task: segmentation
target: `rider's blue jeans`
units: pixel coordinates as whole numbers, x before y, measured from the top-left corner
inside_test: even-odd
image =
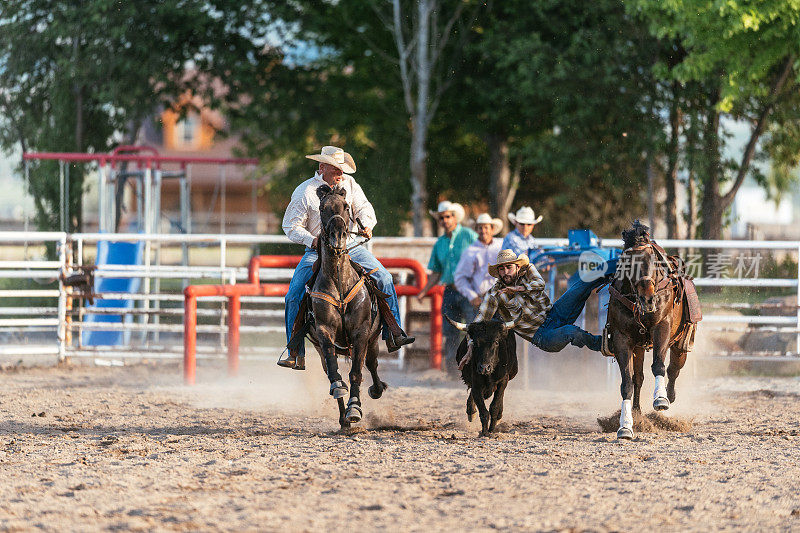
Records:
[[[285,316],[287,343],[291,336],[292,329],[298,313],[301,301],[305,293],[305,285],[311,279],[313,265],[318,256],[316,251],[306,248],[304,255],[295,269],[285,300]],[[371,276],[377,283],[378,288],[383,292],[389,295],[387,302],[397,323],[401,324],[399,313],[398,300],[391,275],[364,246],[357,246],[350,251],[350,257],[357,263],[369,271],[378,268]],[[382,338],[387,339],[390,333],[384,325]],[[298,355],[304,355],[304,345]]]
[[[553,304],[543,324],[538,328],[533,337],[533,343],[544,351],[553,352],[561,351],[568,343],[580,347],[586,346],[595,351],[601,351],[601,337],[589,333],[573,324],[582,311],[588,298],[593,290],[603,284],[607,279],[601,278],[588,282],[583,281],[578,277],[563,295]],[[616,271],[617,259],[608,260],[608,273],[612,274]]]

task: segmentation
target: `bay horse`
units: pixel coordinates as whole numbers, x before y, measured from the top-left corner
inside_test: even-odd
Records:
[[[346,191],[342,188],[333,189],[327,185],[321,185],[316,191],[320,201],[321,229],[319,240],[320,269],[310,293],[314,318],[314,324],[310,332],[310,337],[321,358],[323,367],[331,384],[330,393],[338,402],[340,426],[344,428],[361,421],[363,414],[360,398],[360,386],[362,382],[362,368],[365,364],[372,376],[373,384],[368,390],[369,396],[377,400],[388,386],[380,380],[377,372],[378,340],[381,326],[380,319],[366,285],[366,274],[357,272],[351,261],[347,247],[351,224],[351,212],[345,199]],[[346,410],[343,399],[349,390],[338,370],[337,354],[352,356],[352,361],[349,376],[350,394]]]
[[[608,322],[604,334],[618,363],[622,379],[621,388],[622,404],[617,438],[622,439],[633,439],[633,410],[640,411],[640,391],[644,378],[643,367],[645,350],[652,348],[653,358],[651,369],[655,379],[653,407],[658,411],[666,410],[676,398],[675,383],[693,345],[696,322],[700,319],[699,303],[691,280],[685,275],[682,261],[676,257],[668,257],[661,247],[650,239],[649,228],[636,220],[631,228],[622,232],[624,245],[614,278],[609,288],[611,297],[608,310]],[[665,367],[667,352],[670,351],[669,366]],[[670,381],[665,384],[665,371]]]

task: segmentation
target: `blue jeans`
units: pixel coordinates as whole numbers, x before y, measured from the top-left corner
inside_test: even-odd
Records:
[[[451,286],[446,286],[443,294],[442,309],[443,318],[442,333],[444,338],[443,355],[443,361],[445,365],[455,369],[456,365],[455,359],[458,346],[460,344],[463,334],[449,323],[444,317],[445,315],[455,321],[467,323],[474,321],[477,311],[464,296]]]
[[[313,274],[313,265],[318,256],[317,251],[307,248],[295,270],[287,293],[285,297],[285,315],[287,343],[291,336],[292,329],[298,313],[301,301],[305,294],[305,286]],[[363,267],[368,271],[378,268],[371,276],[377,283],[378,289],[389,295],[387,302],[397,323],[401,324],[399,313],[398,300],[391,275],[364,246],[357,246],[349,252],[352,260]],[[388,328],[384,326],[383,331],[383,338],[388,339],[390,334]],[[304,355],[304,345],[297,355]]]
[[[552,305],[543,324],[538,328],[533,337],[533,343],[544,351],[557,352],[561,350],[568,344],[580,347],[586,346],[595,351],[601,351],[601,337],[589,333],[573,324],[582,311],[588,298],[593,290],[605,282],[606,278],[600,278],[586,283],[577,276],[568,290]],[[612,274],[616,271],[617,259],[608,260],[608,273]]]

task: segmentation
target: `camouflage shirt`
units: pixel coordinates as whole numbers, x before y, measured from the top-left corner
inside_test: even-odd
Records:
[[[485,295],[477,314],[476,321],[491,319],[498,312],[503,321],[516,321],[514,330],[526,336],[532,336],[545,319],[547,314],[551,307],[551,303],[545,289],[545,282],[533,265],[529,265],[517,276],[516,285],[507,286],[499,278]]]

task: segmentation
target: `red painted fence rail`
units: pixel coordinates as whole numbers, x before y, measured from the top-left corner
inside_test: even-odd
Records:
[[[240,296],[285,296],[290,285],[283,283],[260,283],[259,270],[263,268],[295,268],[302,256],[271,255],[253,256],[248,267],[248,284],[212,285],[194,285],[186,287],[184,291],[184,379],[186,384],[193,385],[196,379],[197,315],[197,299],[204,297],[220,296],[228,298],[228,374],[233,376],[237,375],[239,362],[240,324]],[[441,369],[442,325],[441,311],[443,291],[441,286],[436,286],[426,294],[431,303],[430,340],[430,363],[432,368]],[[411,270],[415,275],[415,285],[396,285],[397,296],[415,296],[427,282],[427,275],[421,264],[416,260],[404,258],[378,258],[386,268],[401,268]]]

